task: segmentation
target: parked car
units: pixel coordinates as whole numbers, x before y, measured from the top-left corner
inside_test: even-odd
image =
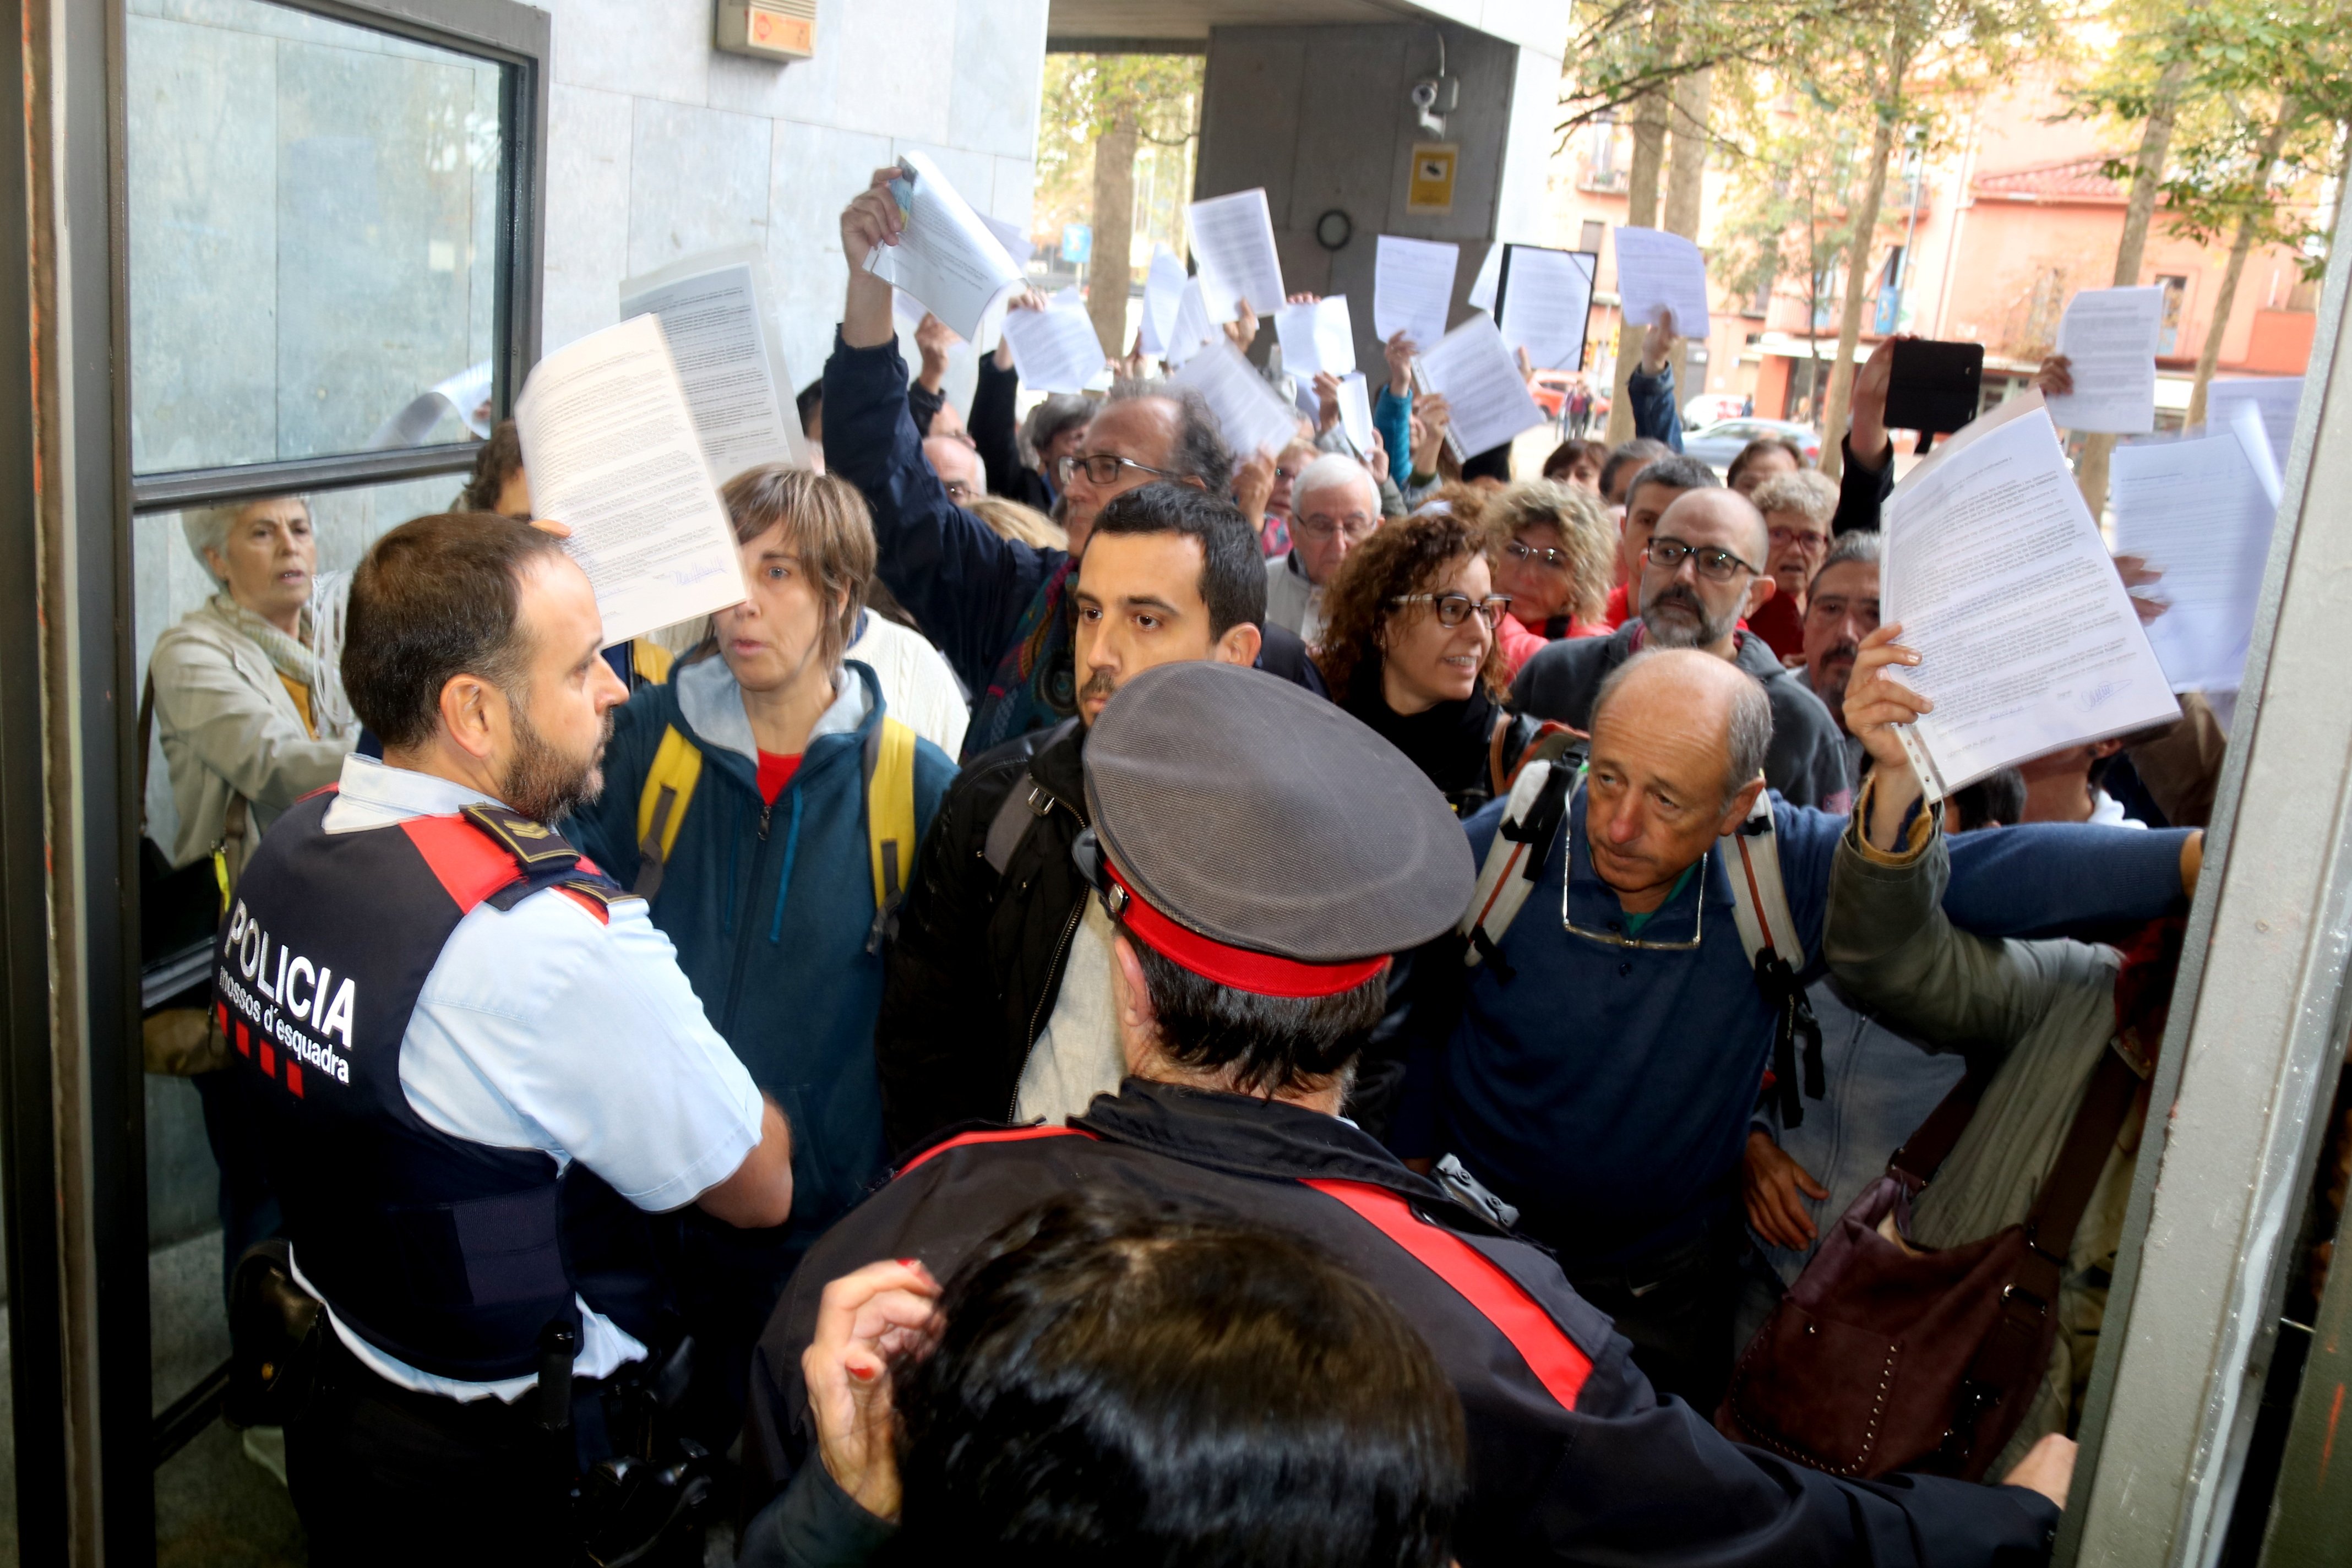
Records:
[[[1685,437],[1684,454],[1702,459],[1722,474],[1745,446],[1759,438],[1783,437],[1794,440],[1810,466],[1819,465],[1822,441],[1817,431],[1801,423],[1748,417],[1720,421]]]
[[[1554,370],[1538,370],[1528,385],[1531,395],[1547,417],[1556,423],[1564,417],[1568,397],[1576,380],[1572,373]]]
[[[1682,411],[1685,431],[1696,430],[1717,422],[1748,416],[1748,400],[1745,395],[1702,392],[1688,398]]]

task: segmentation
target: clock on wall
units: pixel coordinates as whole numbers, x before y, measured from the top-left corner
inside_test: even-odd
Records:
[[[1328,250],[1335,251],[1345,247],[1352,237],[1352,220],[1345,211],[1335,208],[1325,211],[1317,220],[1314,231],[1318,242]]]

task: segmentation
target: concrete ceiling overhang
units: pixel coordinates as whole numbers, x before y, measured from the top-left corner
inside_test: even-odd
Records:
[[[1570,0],[1050,0],[1048,33],[1049,48],[1112,50],[1180,47],[1204,47],[1213,27],[1388,24],[1444,21],[1467,26],[1557,57],[1567,34]]]

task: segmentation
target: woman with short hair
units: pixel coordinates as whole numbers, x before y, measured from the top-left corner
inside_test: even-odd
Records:
[[[1514,678],[1527,660],[1550,641],[1571,637],[1607,636],[1610,630],[1603,618],[1617,564],[1618,533],[1594,490],[1545,480],[1517,482],[1491,497],[1478,513],[1490,536],[1496,591],[1511,599],[1511,612],[1497,627],[1507,674]]]

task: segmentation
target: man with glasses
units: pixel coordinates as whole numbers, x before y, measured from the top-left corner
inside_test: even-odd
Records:
[[[1318,640],[1323,628],[1323,595],[1350,551],[1371,535],[1382,521],[1380,493],[1371,474],[1359,459],[1341,454],[1324,454],[1307,465],[1293,481],[1290,517],[1291,550],[1266,562],[1268,620],[1296,633],[1309,645]]]
[[[1838,500],[1837,484],[1815,469],[1800,469],[1771,474],[1747,493],[1767,521],[1769,542],[1768,571],[1778,585],[1778,592],[1750,617],[1750,626],[1784,661],[1793,663],[1801,658],[1810,581],[1824,562],[1832,544],[1832,523]]]
[[[1640,614],[1608,638],[1570,639],[1554,643],[1529,658],[1514,683],[1513,705],[1518,711],[1589,731],[1596,696],[1609,675],[1645,647],[1697,648],[1735,665],[1760,683],[1772,714],[1772,737],[1762,772],[1768,784],[1791,803],[1843,812],[1850,802],[1853,785],[1840,729],[1821,699],[1741,622],[1775,595],[1777,584],[1766,570],[1769,539],[1763,518],[1747,499],[1725,488],[1684,489],[1661,513],[1636,564]]]

